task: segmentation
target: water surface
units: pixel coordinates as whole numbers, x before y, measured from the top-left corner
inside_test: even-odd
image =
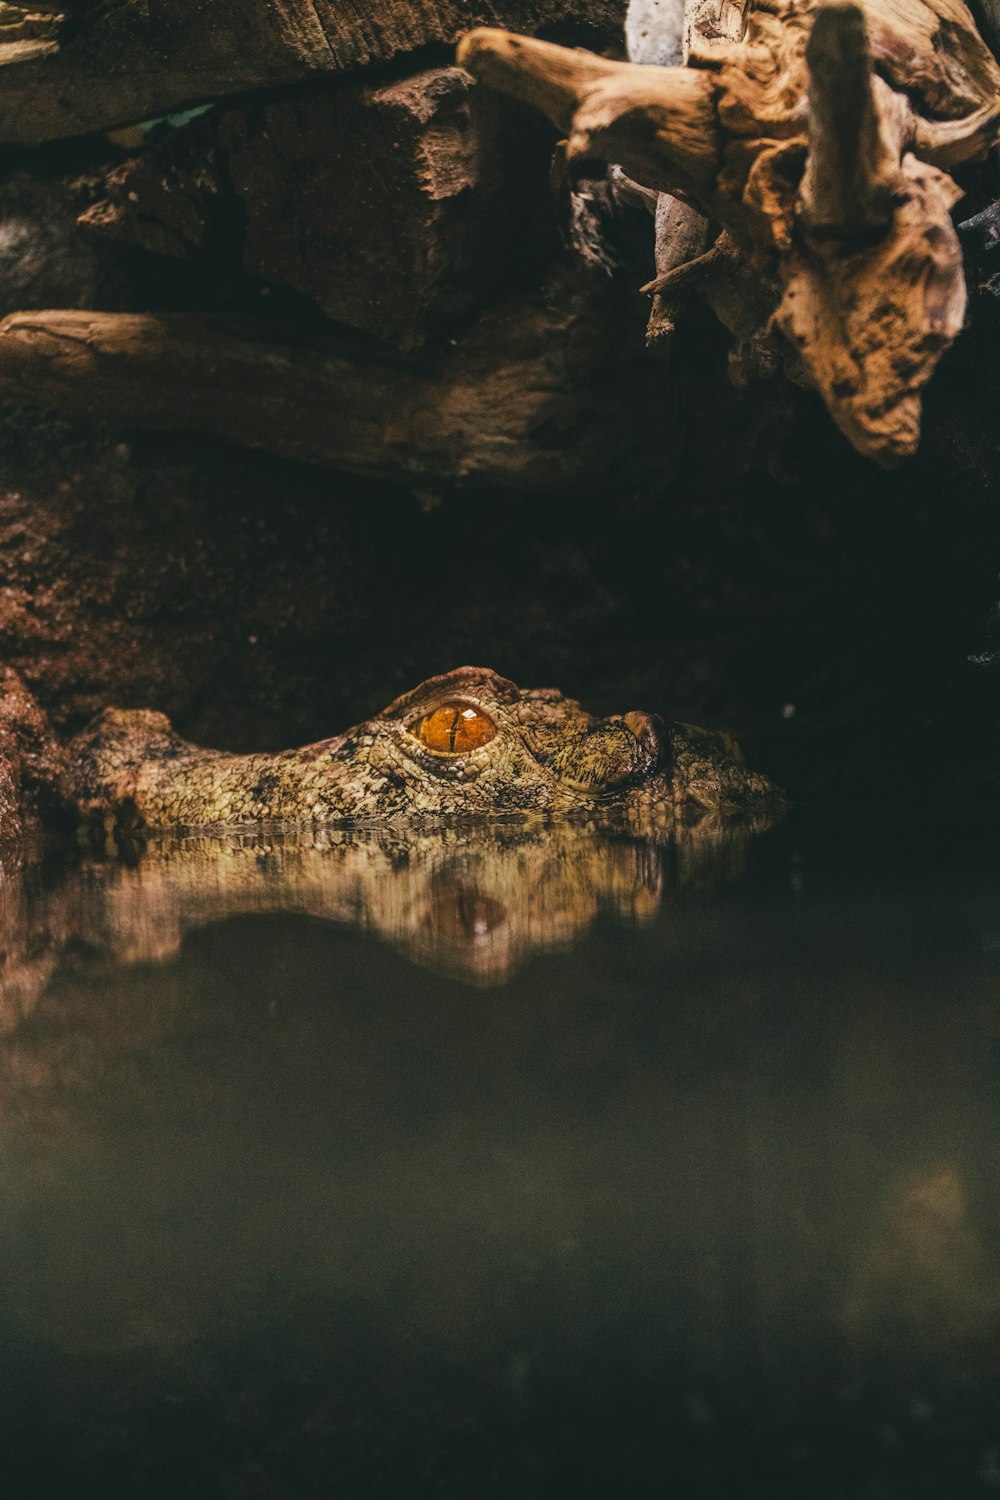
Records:
[[[175,840],[124,851],[8,851],[0,885],[5,954],[0,979],[0,1494],[7,1497],[268,1498],[603,1496],[956,1497],[1000,1492],[1000,1174],[1000,878],[989,842],[913,828],[830,828],[798,815],[754,839],[740,828],[645,840],[568,827],[475,831]]]

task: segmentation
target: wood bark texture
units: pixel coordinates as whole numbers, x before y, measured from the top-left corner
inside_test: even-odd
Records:
[[[687,295],[683,285],[669,284],[672,273],[707,249],[711,230],[705,216],[691,203],[667,193],[657,195],[654,236],[655,285],[651,290],[652,301],[647,329],[647,344],[653,351],[668,346]],[[743,31],[743,9],[729,0],[690,0],[685,8],[679,61],[687,64],[693,48],[718,40],[738,41]],[[636,58],[630,53],[631,60],[645,62],[645,57]]]
[[[641,365],[609,361],[611,310],[565,288],[537,298],[513,299],[480,319],[456,349],[436,361],[377,355],[370,347],[308,336],[263,319],[217,320],[198,314],[157,315],[64,311],[13,314],[0,322],[0,392],[57,410],[73,419],[130,429],[198,431],[342,471],[404,482],[418,491],[469,483],[542,493],[579,493],[622,478],[634,453],[636,415],[655,423],[654,396]],[[672,440],[668,425],[660,422],[658,439],[644,445],[645,482],[667,470]]]
[[[948,172],[983,153],[1000,138],[1000,70],[960,0],[748,0],[739,41],[733,41],[733,7],[712,2],[694,8],[687,67],[636,67],[499,31],[475,30],[462,43],[458,59],[483,80],[542,109],[567,136],[567,157],[615,162],[636,181],[662,193],[677,193],[725,228],[731,245],[765,287],[772,281],[778,291],[771,319],[853,446],[883,465],[912,455],[919,441],[921,393],[941,355],[962,328],[966,298],[961,253],[949,210],[962,194]],[[677,280],[676,255],[650,288],[661,298]]]
[[[112,3],[0,5],[0,143],[33,145],[162,115],[199,102],[382,62],[429,45],[452,43],[471,24],[498,24],[532,29],[582,24],[609,37],[622,34],[624,0],[370,0],[355,0],[347,7],[338,0],[116,0]]]

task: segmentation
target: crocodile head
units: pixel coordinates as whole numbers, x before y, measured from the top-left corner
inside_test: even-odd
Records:
[[[125,815],[147,827],[195,827],[276,819],[345,820],[357,821],[435,817],[592,813],[611,808],[633,815],[746,806],[779,795],[766,779],[745,770],[738,747],[727,736],[663,721],[641,711],[596,718],[554,689],[524,690],[487,668],[464,667],[424,682],[369,720],[335,738],[277,754],[230,755],[185,744],[162,714],[108,710],[70,748],[77,797],[85,813]]]

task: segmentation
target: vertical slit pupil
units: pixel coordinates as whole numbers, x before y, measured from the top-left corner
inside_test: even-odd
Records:
[[[430,712],[412,730],[430,749],[454,755],[463,754],[489,742],[496,733],[496,726],[487,715],[472,707],[459,703],[447,703]]]

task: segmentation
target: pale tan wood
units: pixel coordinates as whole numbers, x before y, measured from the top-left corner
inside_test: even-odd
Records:
[[[768,324],[784,333],[791,359],[820,392],[835,420],[858,450],[885,464],[910,455],[919,441],[920,395],[939,358],[962,327],[966,296],[960,252],[949,212],[960,191],[944,169],[982,153],[1000,138],[1000,71],[961,0],[749,0],[741,41],[726,39],[726,12],[714,1],[695,9],[703,34],[692,40],[687,68],[635,68],[502,33],[478,30],[463,40],[459,59],[478,76],[543,107],[568,135],[568,152],[613,161],[638,182],[665,192],[678,192],[726,229],[733,250],[775,294],[758,334],[766,341]],[[671,286],[669,264],[653,287],[661,295]],[[730,306],[729,326],[744,319],[741,309]],[[718,300],[718,266],[707,280]]]
[[[703,214],[691,204],[664,192],[658,195],[655,219],[654,258],[657,275],[655,280],[642,290],[653,295],[646,337],[647,345],[654,349],[674,333],[679,306],[683,303],[683,285],[676,280],[691,263],[705,251],[708,241],[708,224]]]
[[[898,150],[893,152],[882,131],[864,19],[859,7],[852,4],[826,4],[818,11],[806,50],[809,78],[808,101],[810,146],[799,194],[800,215],[803,225],[811,235],[862,236],[885,232],[893,216],[892,195],[897,176]]]

